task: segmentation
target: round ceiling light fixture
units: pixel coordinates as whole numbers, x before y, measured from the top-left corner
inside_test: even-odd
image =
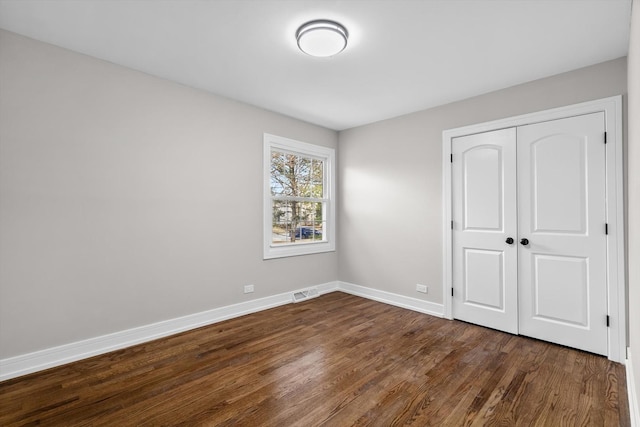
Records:
[[[325,20],[315,20],[306,23],[299,27],[296,33],[297,44],[301,51],[309,55],[317,57],[329,57],[338,54],[347,47],[348,33],[345,27],[335,21]]]

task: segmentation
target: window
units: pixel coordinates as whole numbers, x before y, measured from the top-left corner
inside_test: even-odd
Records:
[[[301,255],[331,251],[335,250],[335,180],[334,169],[335,153],[334,149],[310,144],[272,135],[264,134],[264,259]]]

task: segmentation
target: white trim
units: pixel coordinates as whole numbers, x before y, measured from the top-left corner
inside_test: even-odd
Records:
[[[626,295],[624,265],[625,256],[624,249],[623,144],[622,127],[622,96],[616,96],[568,106],[443,131],[442,169],[443,173],[443,317],[453,319],[451,294],[452,280],[451,203],[451,140],[457,137],[495,130],[526,125],[563,118],[597,112],[605,112],[605,127],[607,134],[606,154],[607,158],[607,219],[609,227],[609,235],[607,241],[608,264],[607,269],[609,315],[611,321],[608,333],[608,358],[613,361],[623,363],[626,346]]]
[[[291,303],[292,299],[292,291],[276,295],[244,302],[172,319],[80,341],[0,360],[0,381],[6,380],[42,370],[65,364],[160,338],[256,312]],[[320,294],[324,294],[338,290],[338,282],[330,282],[316,286]]]
[[[336,231],[336,176],[335,149],[329,147],[311,144],[265,133],[263,139],[263,260],[335,251]],[[325,193],[323,199],[326,203],[324,236],[325,240],[320,242],[272,245],[272,202],[270,182],[271,152],[273,148],[277,150],[324,160],[324,183],[323,188]],[[313,201],[318,199],[308,199]]]
[[[419,299],[362,286],[346,282],[338,281],[338,290],[347,293],[380,302],[434,316],[439,317],[443,317],[443,305]]]
[[[443,175],[442,179],[443,185],[442,191],[443,197],[442,203],[443,207],[443,269],[442,273],[443,281],[443,317],[450,320],[453,320],[452,305],[453,278],[452,255],[453,257],[452,240],[453,219],[452,204],[452,180],[451,176],[452,166],[452,159],[451,136],[449,136],[448,131],[443,131],[443,138],[442,161],[442,171]]]
[[[340,290],[339,286],[340,282],[336,281],[332,282],[330,282],[323,284],[315,286],[314,287],[318,289],[319,296],[320,295],[322,295]],[[304,288],[307,289],[309,288]]]
[[[622,96],[610,98],[608,105],[604,106],[607,133],[608,137],[607,150],[607,219],[609,230],[609,235],[607,240],[608,272],[607,280],[609,289],[608,300],[611,323],[609,334],[609,359],[623,364],[625,358],[627,345],[626,294],[624,210],[623,141],[622,120]]]
[[[640,421],[639,398],[640,398],[635,387],[635,381],[634,372],[632,364],[631,349],[627,348],[627,359],[625,365],[626,369],[627,391],[628,396],[631,427],[640,427]]]

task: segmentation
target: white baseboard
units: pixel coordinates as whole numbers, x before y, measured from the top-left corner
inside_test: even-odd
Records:
[[[317,285],[316,288],[317,288],[320,295],[340,290],[339,289],[339,284],[338,280],[333,282],[329,282],[321,285]]]
[[[629,402],[629,406],[631,427],[640,427],[640,420],[639,401],[640,395],[638,395],[635,386],[634,368],[632,364],[631,349],[627,347],[627,358],[625,364],[626,368],[627,388]]]
[[[189,330],[252,313],[291,303],[294,291],[227,306],[105,335],[0,360],[0,382],[35,372],[139,344]],[[344,282],[336,281],[314,286],[320,294],[340,291],[384,303],[443,318],[443,305]]]
[[[439,317],[443,317],[444,313],[444,305],[388,292],[340,281],[338,284],[338,290],[351,294],[373,300],[426,314]]]
[[[6,380],[61,365],[135,345],[218,322],[279,306],[287,304],[292,302],[292,292],[275,295],[231,305],[126,330],[80,341],[0,360],[0,381]],[[331,292],[338,289],[338,282],[331,282],[315,286],[320,294]]]

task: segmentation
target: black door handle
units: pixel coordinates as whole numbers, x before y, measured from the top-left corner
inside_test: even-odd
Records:
[[[514,243],[514,239],[510,237],[509,236],[506,240],[507,245],[508,244],[512,244]]]
[[[521,244],[523,245],[527,245],[529,244],[529,240],[526,238],[522,238],[520,241]]]

